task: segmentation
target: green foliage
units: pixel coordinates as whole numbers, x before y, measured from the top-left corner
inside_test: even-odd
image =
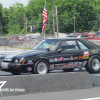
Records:
[[[8,30],[7,30],[9,34],[17,34],[22,33],[22,31],[24,27],[24,19],[25,11],[25,7],[23,7],[23,4],[17,3],[15,5],[11,6],[10,7],[8,11],[9,15],[8,13],[8,20],[7,27],[8,25]]]
[[[99,30],[99,22],[96,22],[92,29],[94,32]]]
[[[25,28],[23,28],[21,32],[18,34],[24,34],[25,32]]]
[[[100,11],[100,0],[54,0],[54,10],[55,10],[55,6],[57,6],[58,12],[58,20],[59,32],[68,33],[73,32],[74,30],[74,14],[75,16],[75,30],[77,30],[77,32],[80,28],[83,31],[98,31],[99,27],[97,23],[94,23],[99,21]],[[44,6],[44,4],[45,0],[29,0],[29,2],[27,6],[25,7],[21,4],[17,2],[17,3],[13,5],[8,8],[3,8],[1,3],[0,5],[0,18],[2,29],[2,33],[7,34],[23,34],[25,33],[25,29],[24,25],[25,21],[24,16],[24,14],[26,19],[27,17],[27,30],[29,34],[30,32],[30,27],[31,25],[35,25],[36,27],[36,33],[42,33],[43,19],[42,14]],[[53,32],[53,26],[52,9],[52,0],[46,0],[46,4],[48,20],[46,23],[46,33],[48,34],[52,34]],[[56,18],[55,20],[55,26],[56,26]],[[56,27],[55,27],[55,31],[56,31]],[[57,13],[55,11],[53,12]]]
[[[2,11],[3,7],[2,9],[2,4],[0,2],[0,23],[2,20]]]

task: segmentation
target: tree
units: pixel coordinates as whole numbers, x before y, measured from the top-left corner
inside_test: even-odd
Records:
[[[91,31],[95,29],[95,25],[96,26],[98,25],[93,23],[99,21],[100,11],[100,1],[98,0],[54,0],[54,9],[56,5],[57,6],[58,12],[58,16],[59,32],[65,32],[69,33],[74,31],[74,14],[75,16],[75,21],[76,29],[78,30],[80,29],[84,31]],[[8,8],[2,8],[2,3],[0,6],[0,17],[3,28],[3,33],[16,34],[24,33],[24,14],[26,18],[27,18],[28,22],[28,32],[30,32],[30,27],[31,25],[35,25],[36,27],[36,32],[42,33],[43,19],[42,14],[44,6],[44,4],[45,0],[29,0],[28,6],[24,7],[23,4],[17,3],[14,4]],[[46,4],[48,20],[46,23],[46,33],[51,34],[53,33],[53,29],[52,6],[52,0],[47,0]]]
[[[25,6],[24,8],[23,4],[17,3],[12,6],[10,6],[9,11],[8,21],[9,19],[8,28],[9,26],[8,31],[8,33],[11,34],[21,34],[22,29],[23,31],[24,25],[24,20],[25,10]],[[23,34],[23,33],[22,32],[22,34]]]

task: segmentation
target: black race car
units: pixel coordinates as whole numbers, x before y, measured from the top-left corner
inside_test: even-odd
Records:
[[[51,70],[58,70],[58,69],[62,70],[66,72],[71,72],[76,68],[78,68],[85,67],[88,72],[91,73],[96,73],[100,72],[100,46],[92,43],[92,42],[89,41],[81,38],[67,37],[69,38],[49,38],[45,40],[42,41],[35,46],[30,50],[19,52],[13,55],[9,55],[2,59],[1,66],[2,69],[6,71],[10,71],[13,74],[19,74],[23,72],[29,72],[37,74],[43,74],[47,73]]]

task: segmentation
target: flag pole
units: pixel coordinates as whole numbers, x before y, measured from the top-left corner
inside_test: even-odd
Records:
[[[45,39],[45,31],[46,33],[45,29],[46,27],[47,15],[46,4],[46,0],[45,1],[43,12],[42,14],[43,18],[43,26],[42,31],[43,35],[43,39]]]
[[[45,38],[45,31],[43,27],[42,28],[42,34],[44,40]]]
[[[42,37],[44,33],[43,34],[44,30],[43,32],[43,26],[42,29]]]
[[[56,37],[55,34],[55,28],[54,15],[54,0],[52,0],[52,11],[53,23],[53,29],[54,39]]]
[[[46,31],[44,29],[44,40],[45,38],[45,33]]]

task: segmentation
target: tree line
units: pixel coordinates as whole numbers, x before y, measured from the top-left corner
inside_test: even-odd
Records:
[[[74,32],[74,20],[75,22],[75,31],[78,32],[83,32],[98,31],[100,28],[100,0],[54,0],[54,10],[55,8],[55,6],[57,6],[58,16],[58,20],[59,32],[68,33]],[[22,4],[17,2],[8,8],[3,8],[3,6],[0,2],[0,33],[5,34],[24,34],[25,32],[25,18],[27,18],[27,32],[31,34],[30,27],[32,25],[36,27],[36,33],[42,33],[42,29],[43,19],[42,14],[44,6],[44,4],[45,0],[29,0],[29,1],[26,7]],[[46,4],[48,20],[46,23],[46,33],[49,34],[53,34],[53,26],[52,9],[52,0],[46,0]],[[54,12],[56,15],[56,10],[55,9]],[[56,22],[56,17],[55,19],[55,24]],[[56,25],[55,27],[55,32],[56,30]]]

